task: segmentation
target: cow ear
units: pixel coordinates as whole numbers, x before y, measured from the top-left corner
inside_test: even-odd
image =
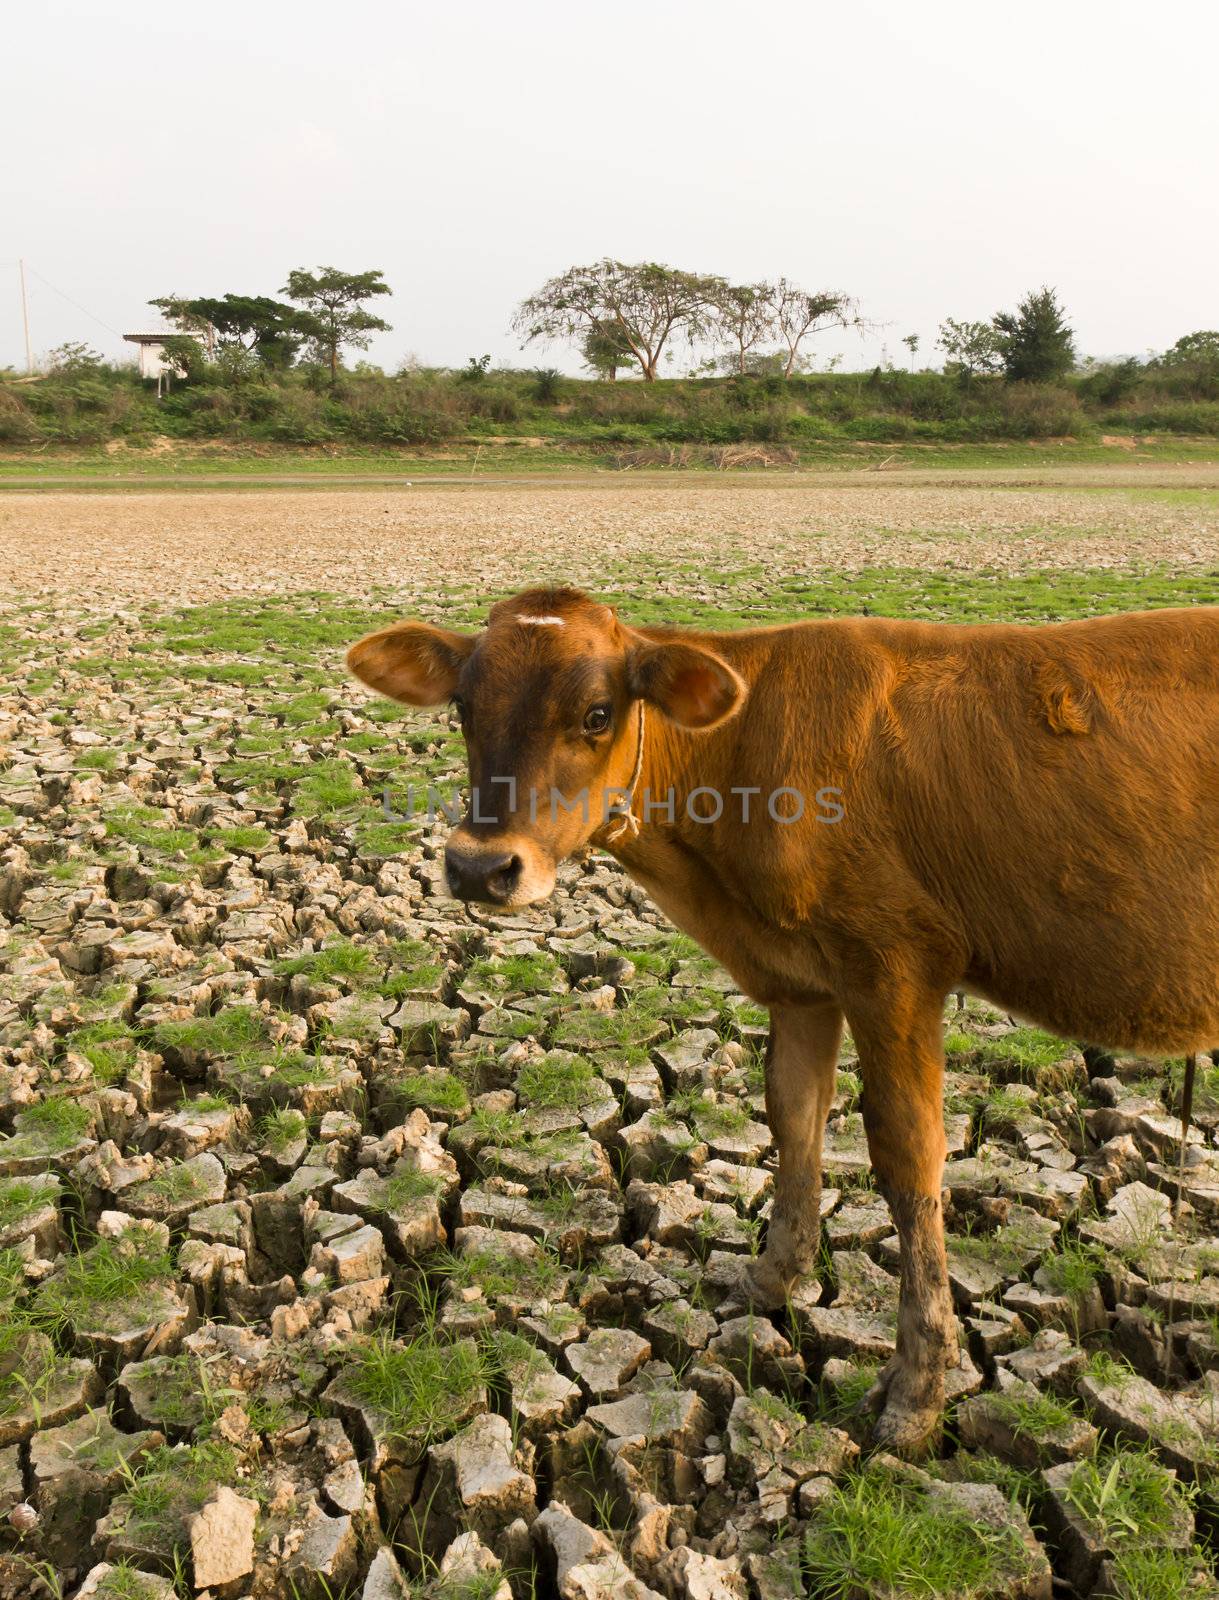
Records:
[[[628,656],[628,678],[632,695],[655,705],[677,724],[694,730],[714,727],[735,713],[743,703],[748,689],[743,679],[720,657],[700,647],[682,642],[643,644],[634,648]]]
[[[351,646],[346,655],[347,667],[358,679],[382,695],[404,703],[419,706],[438,706],[453,697],[461,669],[474,647],[475,638],[422,623],[403,622],[367,636]]]

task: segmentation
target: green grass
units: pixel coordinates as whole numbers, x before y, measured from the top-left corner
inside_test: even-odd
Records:
[[[1069,1403],[1045,1393],[1034,1396],[996,1392],[987,1397],[995,1413],[1011,1430],[1016,1437],[1036,1441],[1048,1435],[1069,1427],[1079,1419]]]
[[[408,1168],[390,1175],[386,1183],[384,1209],[391,1214],[408,1210],[416,1200],[436,1197],[444,1187],[444,1179],[438,1174]]]
[[[397,998],[411,992],[429,992],[439,984],[445,968],[429,944],[421,940],[400,940],[394,942],[387,951],[389,974],[379,985],[380,992],[388,997]]]
[[[340,1375],[350,1393],[382,1417],[391,1437],[408,1440],[421,1448],[449,1434],[469,1409],[473,1395],[483,1386],[487,1375],[485,1359],[471,1342],[443,1343],[427,1332],[411,1341],[402,1343],[385,1336],[375,1337],[351,1354]]]
[[[1213,1575],[1202,1554],[1196,1548],[1186,1552],[1171,1550],[1140,1549],[1120,1552],[1114,1562],[1117,1591],[1116,1600],[1189,1600],[1189,1595],[1213,1593]]]
[[[860,1363],[845,1381],[830,1385],[823,1382],[818,1385],[815,1396],[815,1413],[819,1421],[841,1426],[854,1415],[875,1383],[880,1365],[872,1363]]]
[[[1056,1253],[1047,1255],[1040,1261],[1040,1270],[1052,1291],[1075,1301],[1082,1299],[1097,1283],[1106,1266],[1105,1252],[1099,1246],[1068,1239]]]
[[[954,1600],[979,1600],[1004,1592],[1013,1575],[1025,1576],[1034,1568],[1030,1554],[1014,1529],[992,1529],[951,1508],[935,1504],[925,1492],[903,1485],[879,1468],[848,1475],[819,1506],[803,1544],[802,1565],[812,1593],[820,1600],[860,1600],[869,1595],[891,1600],[926,1600],[947,1595]]]
[[[700,592],[712,591],[716,600],[657,593],[657,570],[643,577],[624,571],[617,587],[612,581],[598,586],[599,597],[617,606],[635,623],[670,623],[717,630],[865,613],[876,616],[952,622],[1050,622],[1130,610],[1219,603],[1219,572],[1180,572],[1154,565],[1135,571],[1080,569],[1031,570],[1018,575],[999,572],[918,569],[893,566],[866,568],[854,573],[823,572],[777,583],[759,567],[697,571]],[[998,1049],[1026,1046],[1033,1050],[1054,1036],[1024,1028],[992,1044]],[[1056,1041],[1059,1060],[1071,1047]],[[670,576],[686,576],[676,567]]]
[[[469,1107],[469,1096],[465,1085],[452,1073],[442,1070],[409,1074],[394,1081],[389,1089],[387,1097],[394,1105],[410,1109],[421,1107],[427,1110],[459,1113]]]
[[[1188,1517],[1196,1491],[1193,1486],[1180,1483],[1149,1451],[1124,1449],[1107,1458],[1088,1458],[1077,1465],[1066,1488],[1066,1497],[1075,1512],[1086,1521],[1106,1548],[1115,1551],[1127,1546],[1152,1547],[1166,1542]]]
[[[265,1016],[252,1006],[235,1005],[211,1016],[159,1023],[152,1032],[153,1043],[157,1047],[217,1056],[234,1056],[267,1039],[267,1024]]]
[[[522,1103],[529,1107],[575,1109],[607,1098],[610,1092],[591,1064],[581,1057],[552,1052],[527,1062],[517,1074],[516,1087]]]
[[[1089,1354],[1085,1370],[1087,1376],[1098,1384],[1121,1389],[1125,1387],[1138,1376],[1133,1367],[1125,1359],[1113,1356],[1111,1352],[1103,1348],[1098,1348]]]
[[[68,1034],[65,1039],[65,1048],[83,1056],[89,1061],[95,1080],[100,1084],[112,1084],[123,1076],[131,1063],[136,1042],[133,1030],[125,1023],[114,1021],[102,1021],[88,1024]]]
[[[1035,1028],[1020,1028],[998,1039],[977,1041],[974,1052],[976,1064],[983,1069],[998,1067],[1006,1068],[1020,1078],[1033,1078],[1039,1070],[1054,1065],[1074,1050],[1075,1046],[1054,1035]]]
[[[279,960],[275,964],[274,969],[278,975],[290,978],[302,973],[312,981],[323,983],[338,977],[354,984],[370,983],[380,975],[381,965],[370,949],[347,942],[338,942],[324,947],[317,951]]]
[[[19,1251],[13,1247],[0,1248],[0,1310],[10,1307],[12,1302],[22,1290],[25,1284],[24,1261]],[[10,1325],[0,1316],[0,1334]]]
[[[281,664],[312,666],[320,649],[342,649],[361,634],[398,619],[394,613],[353,605],[350,600],[301,592],[287,596],[215,601],[175,612],[153,623],[167,649],[174,654],[219,654],[235,656],[261,656],[272,643]],[[272,747],[283,747],[278,739]]]
[[[394,823],[372,819],[366,816],[358,820],[355,826],[354,835],[357,850],[368,856],[389,857],[399,855],[410,849],[417,839],[420,829],[418,823]],[[438,978],[442,969],[437,966],[436,971]]]
[[[162,1249],[148,1232],[135,1227],[117,1239],[102,1238],[81,1253],[68,1256],[59,1272],[43,1284],[36,1299],[40,1314],[61,1318],[74,1326],[105,1314],[107,1307],[122,1305],[138,1308],[153,1288],[167,1284],[173,1278],[173,1262],[168,1252]]]
[[[140,1194],[173,1204],[180,1203],[202,1198],[208,1191],[208,1183],[197,1170],[185,1164],[178,1163],[167,1167],[141,1185]]]
[[[541,995],[554,991],[561,976],[561,968],[553,957],[540,953],[474,961],[465,976],[463,986],[497,996],[512,994]]]
[[[701,1138],[729,1137],[742,1133],[754,1121],[750,1109],[741,1105],[707,1099],[697,1092],[684,1096],[673,1096],[669,1103],[679,1113],[687,1116]]]
[[[24,1412],[39,1420],[43,1405],[64,1365],[51,1340],[31,1315],[7,1309],[0,1321],[0,1417],[8,1418]],[[0,1255],[16,1260],[15,1252],[3,1251]]]
[[[76,765],[81,769],[105,772],[112,772],[117,768],[120,752],[102,747],[92,747],[83,751],[76,759]]]
[[[198,848],[198,835],[193,828],[177,824],[159,809],[144,805],[125,805],[115,807],[104,813],[107,836],[163,855],[172,855]]]
[[[237,852],[264,851],[274,843],[273,835],[266,828],[255,825],[242,825],[230,828],[209,830],[208,835],[209,842],[225,850]]]
[[[150,1537],[169,1550],[188,1544],[185,1519],[209,1500],[217,1485],[238,1483],[238,1459],[233,1448],[220,1440],[207,1439],[189,1446],[163,1446],[151,1453],[132,1476],[111,1509],[126,1510],[124,1532],[146,1539]],[[248,1478],[241,1482],[241,1492],[248,1495],[254,1486]]]
[[[100,1581],[93,1592],[97,1600],[158,1600],[163,1591],[158,1582],[153,1576],[135,1567],[124,1559],[111,1565],[110,1569]]]
[[[455,1254],[446,1250],[437,1252],[429,1261],[430,1268],[445,1279],[456,1291],[477,1286],[490,1298],[526,1297],[532,1299],[550,1298],[567,1276],[557,1256],[543,1247],[531,1255],[518,1257],[506,1249],[501,1251],[491,1246],[483,1250]]]
[[[260,1141],[270,1149],[273,1154],[279,1154],[308,1134],[308,1125],[305,1117],[298,1109],[286,1108],[270,1112],[259,1123],[257,1132]]]
[[[317,1055],[312,1056],[298,1050],[268,1053],[261,1059],[272,1066],[271,1078],[286,1088],[302,1088],[332,1081],[336,1069],[330,1067]],[[243,1059],[251,1066],[259,1065],[259,1057],[253,1056]]]
[[[1040,1527],[1039,1510],[1044,1484],[1039,1470],[1017,1467],[985,1451],[973,1452],[961,1450],[947,1462],[939,1462],[927,1468],[946,1481],[991,1484],[1001,1490],[1008,1500],[1020,1504],[1034,1527]]]
[[[41,443],[35,453],[10,446],[0,457],[0,477],[53,485],[61,477],[68,487],[124,487],[129,481],[155,488],[176,479],[203,489],[214,478],[235,487],[253,487],[285,475],[332,488],[345,477],[366,483],[381,478],[483,478],[497,473],[553,475],[573,471],[608,473],[615,466],[614,441],[647,443],[648,430],[620,423],[603,426],[587,423],[555,433],[563,418],[536,409],[519,428],[529,438],[553,434],[544,444],[489,443],[474,437],[446,439],[441,449],[330,440],[323,450],[266,440],[176,441],[170,450],[145,451],[137,434],[117,457],[97,446]],[[1087,438],[1041,441],[937,442],[934,437],[913,442],[893,437],[889,418],[877,416],[875,442],[869,442],[867,417],[851,424],[855,438],[833,436],[802,439],[789,446],[803,468],[856,469],[883,460],[889,465],[966,470],[993,467],[1023,470],[1065,465],[1214,461],[1218,453],[1214,441],[1159,433],[1142,439],[1136,451],[1117,449]],[[696,448],[686,453],[693,471],[714,465],[714,452]],[[502,422],[492,422],[489,431],[497,435],[514,432]],[[152,427],[159,434],[166,425],[163,408]],[[861,375],[841,375],[839,381],[858,383]],[[648,387],[663,397],[666,381]],[[615,385],[629,397],[636,385]],[[658,458],[663,471],[668,452]]]
[[[20,1112],[13,1137],[0,1143],[0,1147],[8,1157],[23,1155],[54,1155],[72,1148],[90,1133],[95,1115],[88,1105],[79,1100],[61,1095],[46,1099]]]
[[[679,1003],[667,999],[668,993],[654,1001],[645,998],[654,991],[642,990],[633,1000],[631,1005],[604,1012],[584,1008],[566,1012],[557,1018],[552,1031],[554,1045],[579,1052],[582,1048],[613,1051],[618,1059],[626,1061],[646,1059],[646,1045],[658,1035],[657,1022],[679,1014]],[[666,1010],[663,1019],[657,1016],[662,1007]]]
[[[21,1178],[0,1178],[0,1230],[7,1229],[26,1217],[39,1211],[49,1203],[55,1204],[57,1196],[57,1188],[44,1182]]]

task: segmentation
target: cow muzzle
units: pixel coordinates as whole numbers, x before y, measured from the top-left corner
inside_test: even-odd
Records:
[[[446,876],[449,892],[458,900],[490,904],[506,909],[515,909],[546,898],[553,890],[555,879],[554,867],[528,841],[502,838],[482,842],[459,833],[450,836],[445,853]]]

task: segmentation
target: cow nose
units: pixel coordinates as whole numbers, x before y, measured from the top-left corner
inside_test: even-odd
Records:
[[[510,900],[519,885],[522,869],[521,857],[513,853],[470,849],[451,840],[446,849],[446,873],[451,894],[464,901],[487,901],[501,904]]]

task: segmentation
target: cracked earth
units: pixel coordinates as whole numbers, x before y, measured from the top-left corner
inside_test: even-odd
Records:
[[[780,1314],[750,1312],[740,1278],[764,1237],[776,1161],[761,1098],[766,1017],[603,856],[567,864],[548,906],[508,917],[463,909],[443,894],[443,825],[385,813],[382,794],[461,782],[463,748],[447,714],[404,713],[344,679],[341,647],[390,616],[416,613],[474,622],[495,595],[555,574],[740,619],[769,615],[778,580],[893,570],[974,575],[1161,573],[1167,586],[1213,575],[1219,549],[1211,507],[989,489],[546,486],[533,490],[3,497],[0,738],[0,1595],[33,1597],[510,1600],[748,1600],[861,1596],[1044,1597],[1211,1595],[1219,1458],[1219,1069],[1201,1062],[1195,1126],[1181,1151],[1180,1064],[1086,1052],[974,1001],[946,1012],[949,1259],[962,1343],[939,1452],[916,1468],[874,1454],[859,1403],[895,1338],[897,1240],[871,1179],[849,1039],[826,1139],[822,1264]]]

